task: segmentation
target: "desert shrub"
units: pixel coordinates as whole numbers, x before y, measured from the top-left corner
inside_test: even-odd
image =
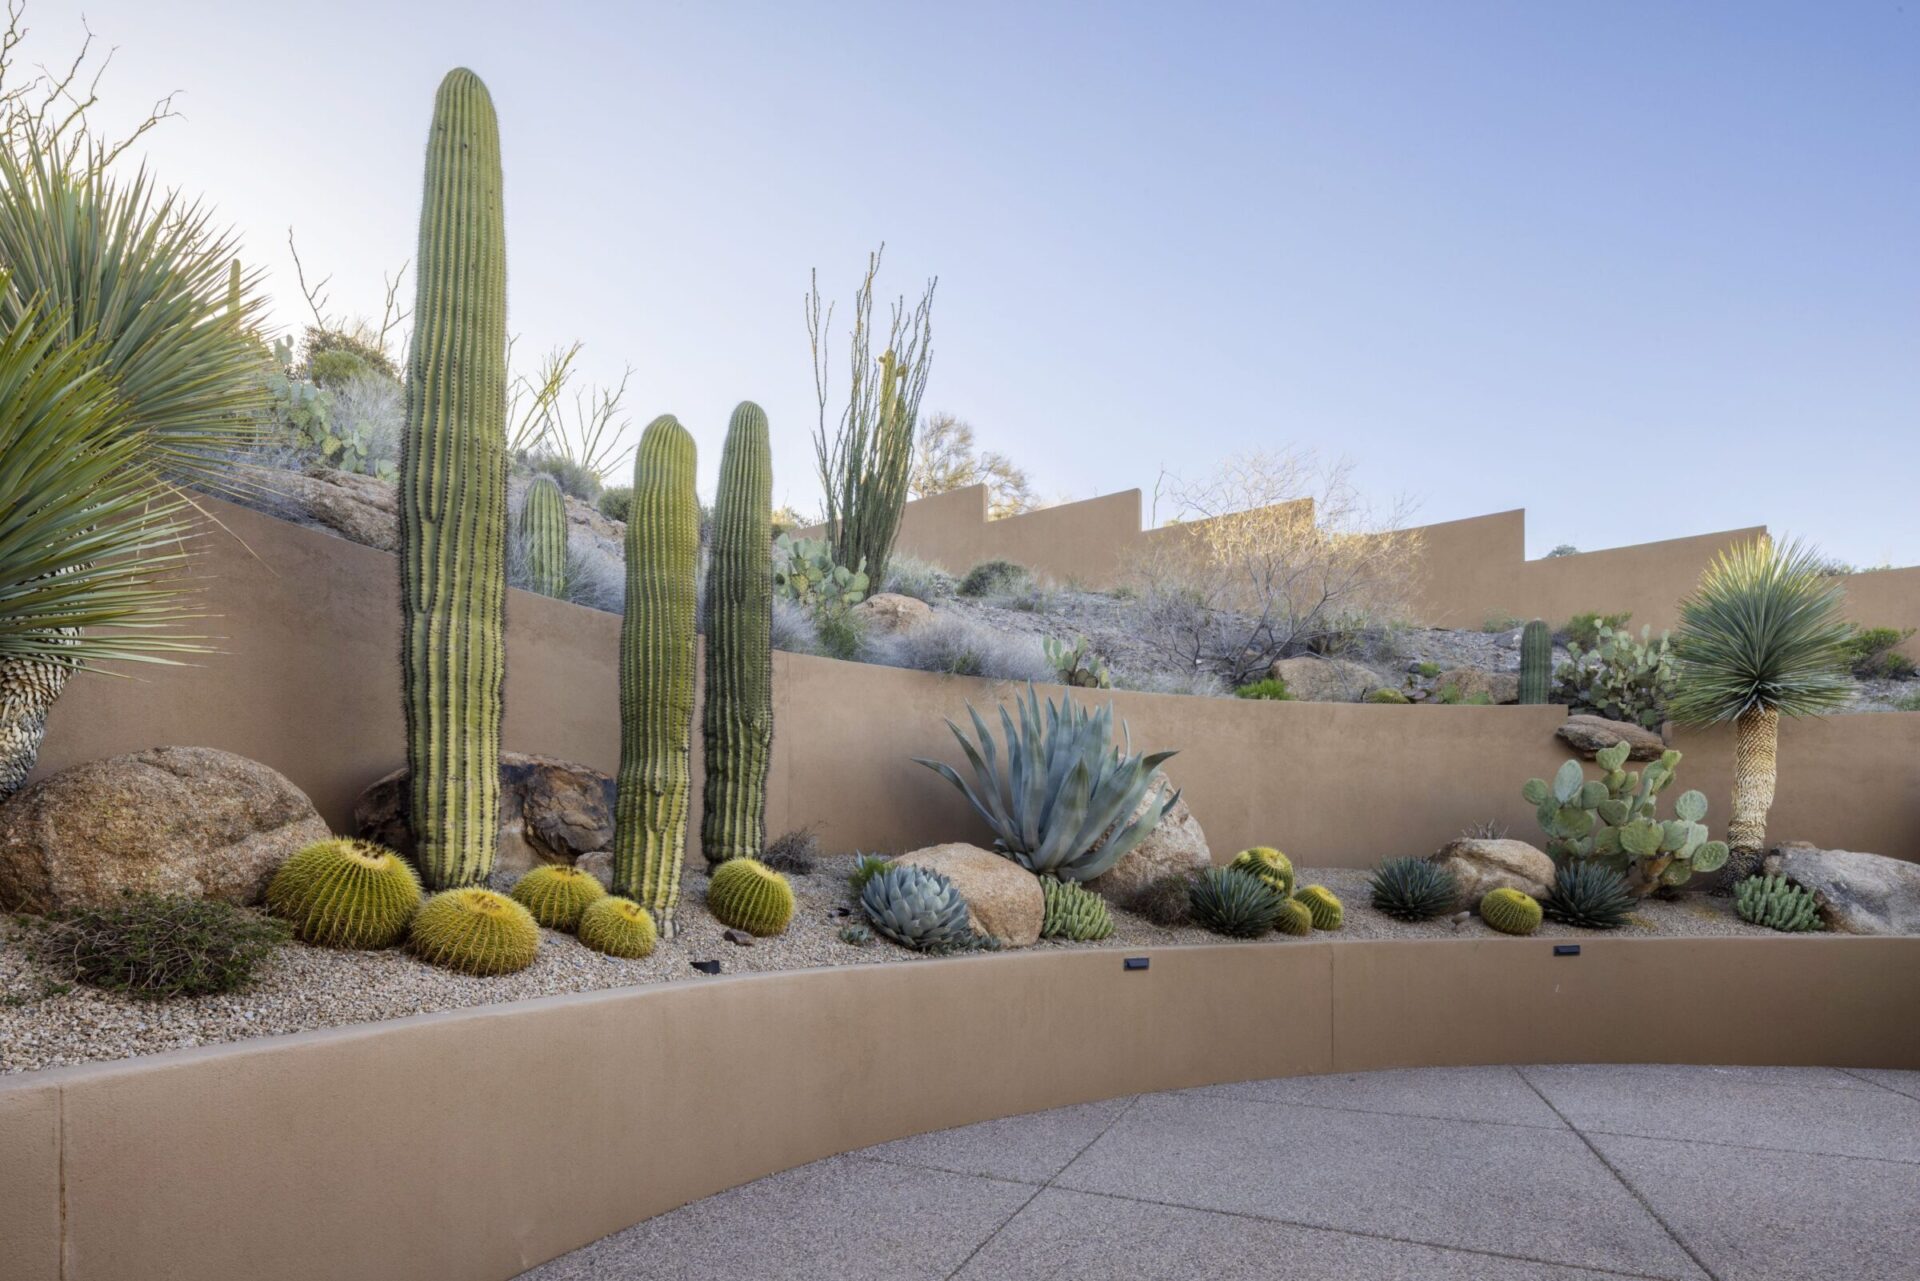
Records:
[[[552,476],[566,494],[580,501],[594,503],[601,491],[601,484],[596,474],[586,465],[564,454],[547,452],[534,454],[526,460],[526,464],[534,473]]]
[[[266,396],[266,415],[272,439],[290,448],[297,462],[314,462],[340,470],[390,479],[397,475],[401,434],[404,424],[404,393],[399,385],[377,375],[363,374],[323,387],[276,369],[262,372]]]
[[[597,504],[599,512],[608,519],[625,523],[629,516],[632,498],[632,487],[628,485],[605,487],[601,493]]]
[[[1570,544],[1559,544],[1546,554],[1548,559],[1561,558],[1580,554],[1580,550],[1577,546]]]
[[[1023,589],[1032,582],[1032,575],[1026,567],[1003,559],[994,559],[977,564],[963,577],[957,590],[961,596],[982,597],[990,595],[1008,595]]]
[[[1031,581],[1022,586],[1009,591],[988,593],[983,599],[983,603],[999,608],[1038,614],[1048,614],[1056,611],[1059,604],[1059,594],[1054,588],[1037,581]]]
[[[1277,677],[1268,677],[1237,687],[1234,691],[1235,696],[1242,699],[1272,701],[1292,701],[1293,697],[1284,679]]]
[[[1411,703],[1411,698],[1399,690],[1383,686],[1371,690],[1364,696],[1363,701],[1372,704],[1386,704],[1403,705]]]
[[[248,982],[261,962],[292,935],[284,922],[221,901],[184,896],[129,894],[113,906],[67,910],[48,917],[42,943],[48,957],[69,968],[81,983],[150,1000],[233,991]]]
[[[1003,680],[1050,682],[1055,678],[1038,636],[1000,631],[956,614],[937,611],[931,619],[908,631],[867,637],[861,652],[865,661],[894,667]]]
[[[845,607],[825,607],[815,611],[814,619],[817,639],[817,652],[825,656],[848,661],[860,660],[865,631],[860,619]]]
[[[370,371],[368,365],[355,353],[343,350],[334,350],[315,354],[308,360],[308,377],[315,384],[325,387],[366,376]]]
[[[1910,712],[1920,711],[1920,690],[1904,695],[1893,701],[1894,710]]]
[[[817,861],[821,856],[821,845],[810,825],[785,832],[767,844],[761,856],[761,862],[776,872],[793,875],[807,875],[814,871]]]
[[[1344,463],[1322,468],[1309,453],[1254,453],[1237,456],[1216,477],[1201,485],[1175,485],[1173,496],[1183,516],[1198,517],[1193,524],[1157,531],[1126,566],[1126,579],[1138,594],[1133,611],[1136,634],[1171,664],[1217,671],[1235,687],[1259,679],[1278,658],[1322,645],[1336,646],[1351,634],[1385,626],[1405,614],[1419,552],[1419,535],[1403,527],[1404,508],[1377,517],[1361,501]]]
[[[882,586],[884,591],[908,596],[930,603],[953,594],[956,586],[954,578],[939,566],[912,556],[896,554],[889,561],[887,582]]]
[[[624,612],[626,583],[625,562],[622,557],[607,550],[601,544],[586,538],[576,537],[568,542],[566,575],[566,598],[573,603],[615,614]]]
[[[1591,651],[1598,643],[1602,627],[1617,632],[1623,630],[1631,617],[1631,612],[1603,613],[1592,611],[1583,611],[1572,616],[1560,629],[1561,636],[1568,642]]]
[[[1190,923],[1192,915],[1191,895],[1192,877],[1175,873],[1157,878],[1135,893],[1125,904],[1128,910],[1163,928],[1171,928]]]
[[[1491,634],[1512,631],[1524,625],[1524,620],[1506,611],[1495,611],[1490,613],[1483,619],[1481,631]]]
[[[1439,663],[1429,660],[1423,660],[1416,665],[1415,670],[1418,675],[1430,679],[1438,676],[1443,669]]]
[[[400,383],[400,372],[380,345],[366,337],[340,329],[308,326],[304,332],[303,343],[307,377],[316,382],[327,381],[320,375],[323,368],[345,369],[349,360],[363,370],[375,374],[396,385]]]
[[[927,415],[916,434],[908,488],[915,499],[941,494],[976,484],[987,485],[989,519],[998,519],[1032,510],[1039,504],[1027,474],[1007,456],[996,451],[977,451],[973,427],[949,413],[938,412]]]
[[[1110,674],[1114,688],[1138,692],[1204,697],[1227,697],[1233,693],[1223,679],[1211,671],[1197,670],[1155,670],[1135,672],[1115,670]]]
[[[1916,664],[1898,649],[1916,633],[1914,628],[1899,629],[1887,627],[1854,628],[1844,643],[1844,658],[1849,671],[1861,678],[1904,679],[1916,674]]]
[[[773,598],[772,619],[772,648],[789,652],[812,654],[820,652],[821,640],[818,625],[812,610],[788,598],[777,595]]]
[[[1630,633],[1602,626],[1593,649],[1569,643],[1569,658],[1555,670],[1555,701],[1567,703],[1577,712],[1587,712],[1656,729],[1665,718],[1667,705],[1675,692],[1677,677],[1675,659],[1666,634],[1650,640],[1650,629],[1644,627],[1637,642]]]
[[[1435,691],[1434,702],[1441,705],[1462,705],[1485,706],[1494,705],[1491,696],[1487,691],[1478,691],[1471,695],[1464,695],[1458,684],[1450,682]]]

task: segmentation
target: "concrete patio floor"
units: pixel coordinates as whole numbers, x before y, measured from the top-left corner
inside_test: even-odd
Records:
[[[1345,1281],[1628,1277],[1727,1280],[1920,1278],[1920,1071],[1610,1065],[1412,1070],[1272,1080],[1142,1096],[1000,1120],[881,1145],[772,1176],[648,1221],[524,1274],[535,1281],[734,1281],[744,1277],[900,1281],[1108,1281],[1122,1279]]]

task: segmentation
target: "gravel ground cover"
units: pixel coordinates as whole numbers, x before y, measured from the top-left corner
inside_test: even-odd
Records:
[[[688,873],[678,935],[643,960],[623,961],[592,952],[567,935],[547,931],[537,962],[517,975],[481,979],[430,967],[400,949],[375,952],[332,951],[293,943],[279,950],[247,990],[156,1004],[82,987],[35,957],[30,924],[0,917],[0,1073],[13,1073],[498,1002],[663,982],[701,981],[691,961],[717,959],[727,974],[927,959],[880,939],[862,948],[840,941],[839,929],[859,916],[844,887],[852,856],[831,856],[811,875],[792,878],[798,899],[795,921],[786,934],[742,947],[728,941],[704,907],[705,875]],[[1314,940],[1465,938],[1498,937],[1474,917],[1403,924],[1368,907],[1366,869],[1302,869],[1301,883],[1324,883],[1348,906],[1344,930]],[[1694,895],[1672,902],[1649,902],[1617,936],[1736,935],[1770,934],[1737,919],[1729,899]],[[1117,910],[1115,936],[1099,944],[1041,942],[1040,949],[1099,947],[1110,949],[1225,942],[1197,927],[1164,928]],[[1540,937],[1579,937],[1593,934],[1547,922]],[[1292,946],[1303,941],[1275,934],[1243,946]]]

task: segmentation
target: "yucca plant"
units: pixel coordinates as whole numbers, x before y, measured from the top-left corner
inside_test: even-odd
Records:
[[[1731,721],[1735,729],[1734,784],[1728,836],[1739,869],[1748,868],[1764,844],[1766,815],[1775,795],[1779,718],[1823,714],[1845,705],[1852,693],[1845,646],[1851,629],[1839,615],[1843,586],[1826,573],[1816,549],[1792,542],[1780,546],[1765,537],[1722,551],[1680,608],[1680,627],[1673,642],[1679,661],[1678,686],[1668,709],[1675,720],[1689,725]]]
[[[202,649],[200,638],[179,634],[177,624],[189,618],[176,574],[186,556],[185,500],[155,492],[143,435],[125,430],[122,403],[96,368],[97,351],[68,341],[65,316],[41,320],[30,312],[0,331],[0,800],[20,788],[34,764],[49,708],[71,672],[103,660],[170,661],[168,655]]]
[[[1032,872],[1083,883],[1108,870],[1152,832],[1180,795],[1155,782],[1157,770],[1174,752],[1133,755],[1125,721],[1121,722],[1121,746],[1113,745],[1113,705],[1090,711],[1075,704],[1070,693],[1043,705],[1031,683],[1024,699],[1016,698],[1018,725],[1004,705],[999,709],[1007,756],[1003,773],[990,727],[975,709],[967,707],[978,738],[978,746],[951,720],[946,721],[972,766],[972,783],[947,764],[924,758],[913,758],[951,782],[994,830],[997,849]],[[1151,786],[1155,797],[1139,809]]]

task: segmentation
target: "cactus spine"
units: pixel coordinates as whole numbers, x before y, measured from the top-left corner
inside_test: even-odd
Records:
[[[1552,642],[1551,631],[1543,620],[1536,619],[1526,624],[1522,632],[1520,648],[1521,661],[1518,702],[1522,704],[1547,704],[1550,685]]]
[[[625,550],[627,575],[620,659],[621,757],[618,777],[613,892],[634,899],[653,914],[662,937],[672,937],[688,823],[690,780],[689,756],[694,698],[696,579],[700,519],[695,488],[696,451],[692,436],[669,414],[648,425],[637,451]]]
[[[724,448],[715,505],[712,559],[708,583],[702,848],[708,864],[761,856],[765,838],[765,794],[773,734],[771,644],[772,574],[771,547],[771,464],[767,418],[757,405],[745,401],[734,410]]]
[[[525,558],[530,589],[545,596],[564,599],[567,586],[567,539],[568,523],[563,494],[553,477],[542,475],[533,479],[527,487],[520,516],[518,534]]]
[[[407,382],[407,415],[400,475],[404,703],[416,861],[429,889],[470,885],[486,878],[496,853],[500,810],[498,767],[503,683],[506,528],[505,365],[505,251],[497,122],[487,90],[473,72],[456,68],[439,85],[428,144],[417,257],[417,294]]]

